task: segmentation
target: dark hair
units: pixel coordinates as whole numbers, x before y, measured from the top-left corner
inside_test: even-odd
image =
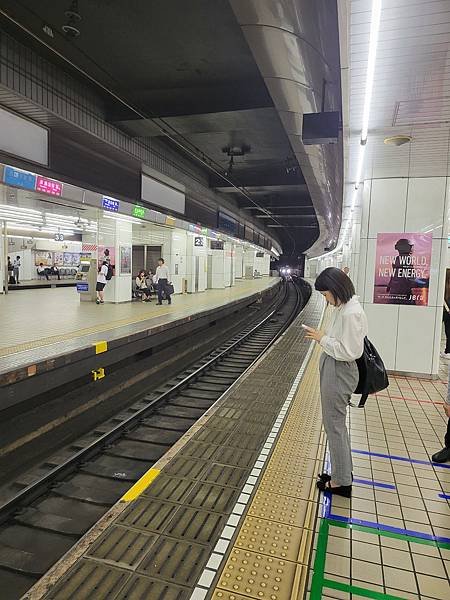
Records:
[[[108,248],[105,248],[104,250],[104,254],[105,256],[109,256],[110,252]]]
[[[163,258],[159,258],[158,261],[161,261],[164,265],[164,261],[165,262]]]
[[[354,286],[350,278],[340,269],[334,267],[330,267],[323,270],[318,276],[315,282],[315,289],[322,292],[329,291],[332,295],[335,301],[344,304],[348,302],[355,294]]]

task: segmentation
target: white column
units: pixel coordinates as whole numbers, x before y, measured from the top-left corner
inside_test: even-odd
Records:
[[[446,268],[448,227],[447,222],[448,200],[448,182],[446,177],[428,178],[397,178],[372,180],[364,182],[363,207],[358,280],[357,289],[362,299],[369,323],[369,335],[379,351],[388,369],[397,372],[434,376],[438,374],[444,285]],[[378,233],[402,233],[406,234],[423,233],[432,234],[432,252],[427,306],[417,306],[374,303],[374,285],[377,238]]]
[[[224,243],[224,262],[223,279],[224,287],[231,287],[233,283],[232,278],[232,269],[233,249],[233,245],[230,243]]]
[[[243,276],[243,261],[244,249],[242,245],[236,245],[235,248],[235,257],[234,255],[235,267],[234,269],[235,273],[235,278],[240,280]]]
[[[187,279],[187,257],[186,253],[187,237],[187,233],[179,228],[172,231],[171,248],[171,253],[167,258],[170,268],[170,273],[175,293],[183,293],[183,281]]]
[[[249,249],[244,250],[243,273],[243,277],[248,279],[253,278],[255,267],[255,257],[256,253],[255,250]]]
[[[133,269],[131,264],[132,232],[132,222],[124,220],[119,217],[99,217],[98,226],[99,256],[101,262],[103,255],[103,248],[108,248],[110,252],[111,262],[115,268],[113,279],[107,282],[105,289],[105,301],[116,303],[131,301],[131,295],[132,275]],[[123,272],[127,270],[124,265],[121,266],[121,254],[123,258],[129,249],[131,273]]]
[[[225,250],[216,250],[212,249],[214,250],[209,250],[210,259],[207,267],[211,269],[210,278],[211,276],[211,289],[222,289],[226,287],[225,280]]]

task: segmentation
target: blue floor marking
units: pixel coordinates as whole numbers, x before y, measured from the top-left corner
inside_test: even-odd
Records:
[[[407,529],[399,528],[374,522],[332,514],[331,509],[327,517],[330,519],[352,524],[364,526],[402,535],[411,536],[423,539],[445,543],[450,543],[450,538],[425,533]]]
[[[354,478],[352,483],[359,483],[359,484],[382,488],[395,490],[396,486],[395,485],[381,482],[373,481],[375,480],[370,480]]]
[[[385,454],[380,453],[361,450],[352,449],[352,453],[383,458],[392,460],[396,460],[416,464],[421,464],[430,466],[443,468],[450,469],[450,464],[436,463],[429,461],[414,459],[409,458],[395,455]]]
[[[445,499],[450,500],[450,494],[440,493],[439,492],[438,497]]]

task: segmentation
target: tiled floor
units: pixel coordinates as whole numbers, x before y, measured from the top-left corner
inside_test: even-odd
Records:
[[[221,306],[265,289],[276,283],[277,279],[266,277],[261,279],[237,281],[235,286],[221,290],[208,290],[202,293],[185,295],[174,295],[172,305],[156,306],[156,302],[144,303],[138,301],[98,306],[94,303],[81,303],[75,288],[26,290],[13,292],[7,295],[0,295],[0,357],[65,340],[72,339],[93,333],[98,333],[163,315],[170,315],[169,320],[179,318],[187,314]]]
[[[450,464],[439,465],[431,463],[429,455],[442,448],[446,422],[442,406],[446,393],[446,381],[391,376],[389,389],[368,399],[365,409],[353,408],[349,409],[349,423],[354,461],[353,499],[318,495],[315,485],[315,475],[321,471],[326,439],[323,433],[307,448],[306,440],[321,433],[318,370],[318,352],[316,348],[253,500],[242,521],[230,555],[218,578],[212,596],[213,600],[243,600],[247,599],[298,600],[303,597],[302,582],[306,564],[310,569],[306,581],[306,597],[311,600],[373,598],[377,600],[447,600],[450,596]],[[318,519],[308,519],[308,506],[319,506]],[[308,530],[314,537],[310,556],[308,552]],[[311,420],[311,402],[319,411]],[[270,579],[274,568],[279,573],[278,578]],[[443,365],[442,376],[446,377],[447,366]]]
[[[450,464],[438,465],[430,463],[430,454],[442,448],[446,422],[442,406],[446,391],[446,381],[398,377],[391,377],[390,387],[385,391],[369,399],[365,409],[351,409],[349,418],[354,462],[355,492],[351,501],[337,497],[326,499],[318,522],[312,566],[314,570],[310,597],[315,600],[319,598],[401,598],[446,599],[450,597],[450,507],[448,498],[450,493]]]

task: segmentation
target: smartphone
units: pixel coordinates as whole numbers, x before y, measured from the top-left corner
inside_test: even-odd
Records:
[[[313,329],[312,328],[304,324],[301,324],[301,327],[307,330]]]

